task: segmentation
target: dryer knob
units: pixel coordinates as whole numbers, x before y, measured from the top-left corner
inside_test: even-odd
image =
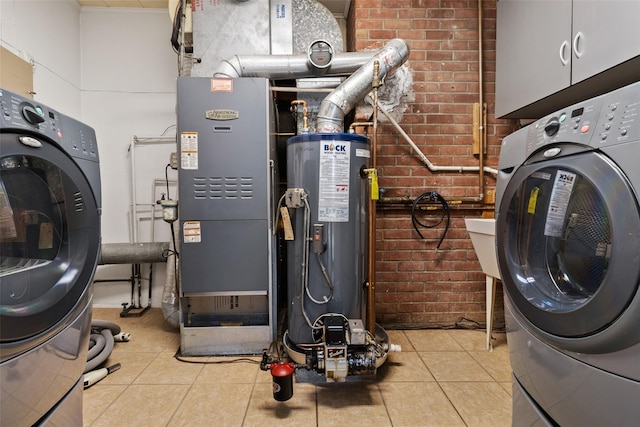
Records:
[[[554,117],[550,119],[547,123],[544,128],[545,134],[550,137],[552,137],[558,133],[560,127],[560,123],[558,119]]]
[[[45,121],[43,114],[38,112],[39,108],[37,109],[31,105],[27,104],[22,107],[22,114],[28,123],[32,124],[36,124],[41,123]]]

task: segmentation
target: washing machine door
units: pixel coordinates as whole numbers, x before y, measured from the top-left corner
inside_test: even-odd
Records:
[[[100,235],[99,216],[94,195],[87,180],[75,162],[55,145],[36,135],[3,132],[0,136],[1,147],[0,173],[0,350],[4,358],[43,341],[64,327],[74,311],[85,309],[98,256]]]
[[[640,275],[640,210],[632,186],[621,169],[610,159],[598,151],[589,151],[549,160],[541,153],[515,171],[505,189],[496,225],[497,254],[504,287],[518,314],[532,332],[545,341],[557,346],[579,351],[597,351],[628,346],[640,340],[636,320],[635,327],[623,327],[621,318],[631,326],[630,316],[638,317],[638,313],[625,313],[637,294]]]

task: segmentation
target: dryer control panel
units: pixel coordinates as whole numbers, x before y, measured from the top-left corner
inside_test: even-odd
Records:
[[[529,126],[525,151],[525,158],[543,146],[556,143],[568,143],[579,144],[596,148],[632,141],[640,139],[640,81],[614,91],[571,106],[542,118],[533,123]]]
[[[38,141],[35,134],[41,135],[58,145],[72,157],[98,162],[98,151],[95,132],[92,128],[72,118],[37,102],[4,89],[0,89],[0,130],[4,132],[10,130],[29,133],[35,145]]]

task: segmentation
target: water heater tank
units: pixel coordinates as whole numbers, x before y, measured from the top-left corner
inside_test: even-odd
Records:
[[[288,334],[291,341],[296,344],[312,343],[318,341],[310,325],[320,325],[324,314],[337,313],[351,319],[363,319],[366,313],[364,293],[364,286],[367,280],[368,180],[364,171],[369,165],[370,141],[362,135],[338,133],[297,135],[289,139],[287,145],[287,188],[303,190],[308,202],[308,209],[303,207],[290,209],[295,240],[289,242],[287,247],[288,317]],[[305,240],[305,229],[309,231],[310,240]]]

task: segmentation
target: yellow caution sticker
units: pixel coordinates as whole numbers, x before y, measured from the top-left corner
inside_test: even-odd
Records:
[[[372,173],[371,174],[371,199],[374,200],[378,200],[379,198],[379,190],[378,181],[377,170],[374,169]]]
[[[531,214],[535,214],[536,204],[537,206],[537,200],[539,192],[539,188],[538,187],[534,187],[531,192],[529,199],[528,208],[528,213]]]

